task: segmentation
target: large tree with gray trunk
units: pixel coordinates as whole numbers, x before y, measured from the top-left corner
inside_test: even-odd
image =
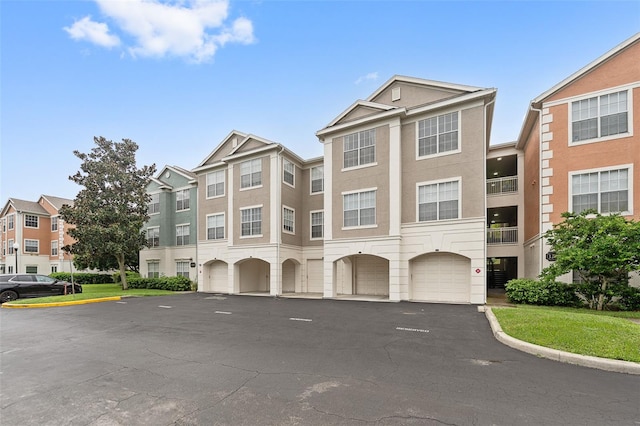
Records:
[[[137,169],[135,155],[139,145],[127,138],[119,142],[113,142],[102,137],[94,137],[95,146],[88,154],[74,151],[74,155],[82,161],[79,171],[68,179],[84,187],[78,194],[72,206],[64,206],[60,211],[61,217],[72,226],[67,233],[77,241],[64,249],[74,254],[77,266],[106,270],[116,265],[120,272],[123,289],[127,289],[126,273],[127,263],[132,263],[132,259],[137,259],[139,250],[146,246],[146,239],[142,227],[148,219],[147,208],[150,198],[146,191],[147,185],[156,170],[155,164]]]

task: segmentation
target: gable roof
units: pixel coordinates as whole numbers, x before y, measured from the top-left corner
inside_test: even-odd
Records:
[[[424,79],[399,75],[394,75],[371,95],[366,99],[369,101],[375,99],[378,95],[390,87],[394,82],[400,82],[411,83],[426,86],[430,86],[438,88],[445,89],[469,92],[474,92],[484,89],[480,87],[470,86],[425,79]]]
[[[35,202],[13,198],[9,198],[5,206],[2,211],[2,215],[4,216],[8,210],[11,205],[18,212],[27,213],[31,213],[41,215],[49,216],[49,214],[39,203]]]
[[[232,130],[217,146],[210,154],[206,156],[204,160],[200,163],[198,165],[194,170],[195,170],[205,165],[212,158],[213,158],[224,145],[235,136],[239,136],[242,139],[246,138],[248,135],[242,132],[236,130]]]
[[[399,108],[396,106],[391,106],[379,103],[368,101],[362,100],[358,100],[355,102],[340,114],[332,121],[324,127],[331,127],[338,123],[345,117],[354,111],[361,107],[365,107],[382,112]]]
[[[57,210],[61,209],[63,205],[67,205],[72,206],[74,205],[74,200],[48,195],[41,195],[41,198],[45,199],[50,204]]]

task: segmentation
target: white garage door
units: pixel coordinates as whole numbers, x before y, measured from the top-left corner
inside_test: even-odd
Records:
[[[292,261],[288,260],[283,263],[282,268],[282,289],[283,293],[291,293],[295,292],[295,286],[296,282],[295,277],[295,265]]]
[[[323,293],[324,291],[323,285],[324,281],[324,267],[322,259],[307,259],[307,292],[314,293]]]
[[[364,256],[355,256],[354,259],[356,273],[355,280],[355,293],[361,295],[389,295],[389,278],[388,261],[384,259],[373,256]]]
[[[440,302],[470,303],[470,259],[458,255],[447,253],[436,253],[418,257],[411,262],[412,300]]]
[[[208,291],[224,293],[229,293],[228,264],[224,262],[220,261],[217,261],[208,266],[209,273],[208,280]]]

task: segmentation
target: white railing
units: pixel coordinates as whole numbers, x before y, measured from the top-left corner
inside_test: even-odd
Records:
[[[487,245],[510,244],[514,244],[518,242],[518,227],[506,227],[502,228],[487,228]]]
[[[518,176],[510,176],[501,178],[488,179],[486,183],[487,185],[487,195],[493,195],[509,193],[513,193],[518,191]]]

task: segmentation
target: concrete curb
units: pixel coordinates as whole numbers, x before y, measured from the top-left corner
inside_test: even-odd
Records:
[[[105,302],[112,301],[117,301],[121,300],[121,296],[113,296],[109,297],[94,299],[89,299],[74,301],[59,302],[36,304],[2,304],[2,308],[12,308],[16,309],[33,308],[39,308],[58,307],[84,304]]]
[[[485,306],[478,306],[479,312],[484,312],[490,324],[493,333],[496,339],[502,343],[515,349],[537,356],[561,362],[609,371],[636,375],[640,375],[640,363],[616,360],[583,355],[566,352],[537,345],[516,339],[506,334],[502,329],[497,319],[493,313],[491,307]]]

